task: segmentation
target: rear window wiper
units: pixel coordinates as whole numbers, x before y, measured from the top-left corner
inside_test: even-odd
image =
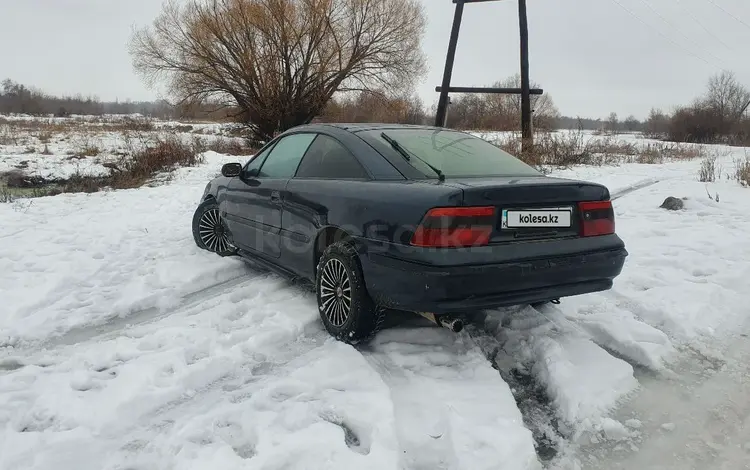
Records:
[[[380,136],[385,140],[408,161],[412,160],[411,159],[410,153],[397,141],[388,135],[383,131]],[[443,172],[439,169],[435,167],[421,158],[417,154],[412,154],[418,159],[434,171],[438,176],[439,181],[445,181],[445,176]]]

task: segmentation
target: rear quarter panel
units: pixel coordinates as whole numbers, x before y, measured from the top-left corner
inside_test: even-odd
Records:
[[[352,236],[389,243],[408,242],[414,230],[429,208],[437,206],[451,206],[460,204],[462,196],[460,189],[440,184],[410,181],[350,181],[294,178],[289,181],[284,197],[284,209],[282,215],[282,243],[287,245],[281,248],[292,255],[295,271],[313,269],[313,261],[314,244],[318,236],[325,227],[338,227]]]

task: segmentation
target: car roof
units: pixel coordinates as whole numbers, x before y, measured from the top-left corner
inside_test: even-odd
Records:
[[[333,122],[329,123],[324,123],[313,123],[300,125],[288,130],[293,131],[307,129],[312,130],[323,127],[334,127],[354,133],[362,131],[367,131],[385,129],[413,129],[436,130],[448,130],[455,131],[457,130],[432,126],[392,123],[337,123]]]

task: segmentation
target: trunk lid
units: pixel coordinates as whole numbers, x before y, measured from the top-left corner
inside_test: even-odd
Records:
[[[490,240],[490,244],[562,238],[572,238],[579,237],[581,232],[581,218],[577,202],[609,200],[610,196],[608,189],[604,185],[575,180],[541,176],[539,177],[504,177],[449,179],[445,184],[463,190],[463,204],[467,206],[494,206],[496,215],[495,225]]]

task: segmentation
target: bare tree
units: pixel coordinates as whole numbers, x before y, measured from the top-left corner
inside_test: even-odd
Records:
[[[661,109],[652,108],[645,123],[645,136],[653,138],[664,138],[669,130],[670,124],[670,116],[666,115]]]
[[[531,107],[533,112],[534,128],[551,128],[556,119],[560,116],[559,112],[552,99],[551,95],[547,93],[540,95],[531,95]],[[490,95],[490,108],[496,110],[520,123],[521,103],[521,96],[516,94],[501,94],[497,95]],[[506,88],[521,88],[521,80],[520,73],[502,80],[495,82],[491,87]],[[531,82],[531,88],[541,88],[537,82]]]
[[[152,25],[134,32],[130,49],[135,67],[151,85],[166,78],[170,93],[180,101],[209,99],[240,108],[242,120],[250,125],[259,139],[267,140],[277,132],[308,122],[321,113],[335,92],[353,90],[400,92],[409,88],[425,72],[425,58],[420,46],[426,22],[422,4],[416,0],[169,0]]]
[[[704,99],[704,104],[716,112],[721,116],[728,121],[734,121],[740,118],[741,114],[750,100],[750,91],[737,81],[734,73],[729,71],[724,71],[709,78],[707,94]]]
[[[504,112],[497,109],[490,111],[489,107],[490,105],[489,97],[492,95],[464,94],[452,98],[452,102],[448,108],[447,125],[450,128],[455,128],[479,130],[482,129],[503,130],[514,129],[513,124],[504,119],[505,115]],[[516,123],[515,127],[519,127]]]
[[[326,108],[324,113],[320,116],[320,120],[326,122],[375,122],[392,123],[423,124],[426,119],[423,102],[417,95],[391,98],[375,94],[362,92],[348,93],[343,96],[334,96]]]
[[[520,130],[521,95],[505,94],[464,94],[456,97],[450,106],[447,121],[449,127],[469,129]],[[534,112],[533,117],[535,129],[553,129],[560,115],[558,110],[549,94],[531,95],[531,104]],[[503,79],[490,85],[493,87],[520,88],[520,74]],[[541,87],[536,83],[531,82],[531,88]]]
[[[617,113],[613,112],[611,113],[610,113],[607,120],[606,125],[608,131],[614,134],[618,133],[619,126],[619,122]]]
[[[738,81],[733,73],[729,71],[723,71],[709,78],[706,92],[689,106],[684,106],[675,111],[669,122],[668,138],[671,140],[707,143],[723,143],[733,145],[744,145],[750,142],[750,119],[743,118],[743,114],[750,101],[750,91]]]
[[[624,121],[623,123],[625,127],[625,128],[628,132],[632,132],[636,131],[639,127],[640,126],[640,122],[633,115],[629,115]]]

